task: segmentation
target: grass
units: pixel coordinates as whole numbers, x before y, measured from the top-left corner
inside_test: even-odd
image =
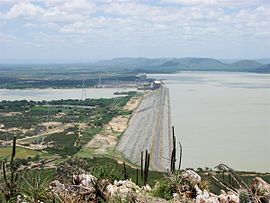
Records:
[[[36,155],[40,155],[40,156],[44,155],[43,152],[36,151],[34,150],[28,149],[21,147],[16,147],[16,158],[25,159],[29,157],[35,157]],[[6,158],[10,158],[12,150],[12,147],[3,147],[5,148],[0,148],[0,160],[2,160]]]
[[[89,128],[85,129],[82,133],[82,137],[81,135],[80,140],[79,144],[82,145],[86,144],[97,134],[103,129],[101,128]]]
[[[47,143],[51,143],[52,146],[48,146],[45,150],[50,153],[53,154],[58,154],[61,156],[71,156],[78,152],[79,151],[79,147],[74,146],[75,143],[78,137],[77,130],[77,128],[68,128],[70,129],[66,129],[66,131],[60,133],[56,133],[46,136],[44,140],[44,143],[49,144]],[[73,134],[67,135],[67,132],[71,132],[75,134]]]
[[[81,148],[79,152],[74,155],[75,157],[84,158],[92,158],[94,154],[95,150],[93,149],[91,149],[84,147],[82,148]]]
[[[89,158],[89,157],[84,159],[86,164],[85,164],[81,167],[85,169],[85,170],[89,170],[91,171],[92,169],[99,168],[102,166],[106,168],[114,169],[115,171],[119,171],[123,173],[123,164],[119,163],[115,160],[110,158],[104,157],[97,157]],[[151,171],[149,174],[149,179],[148,183],[150,186],[154,186],[157,181],[163,179],[165,174],[166,173],[161,172]],[[136,183],[137,172],[135,168],[128,165],[126,165],[126,168],[128,179],[132,179],[131,180]],[[141,180],[140,175],[140,169],[139,172],[139,185],[143,185],[143,180]]]

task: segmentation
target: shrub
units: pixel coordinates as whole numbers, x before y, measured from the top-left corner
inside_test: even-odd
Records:
[[[119,180],[124,179],[124,176],[121,170],[118,169],[112,165],[106,164],[98,166],[97,166],[93,168],[92,167],[91,174],[94,176],[99,179],[107,179],[111,182],[113,182],[115,180]]]
[[[173,198],[173,187],[171,183],[168,181],[164,180],[159,182],[155,185],[155,187],[153,191],[153,196],[163,198],[167,200],[169,200]]]
[[[48,174],[41,171],[31,171],[22,177],[22,181],[20,191],[24,198],[26,200],[30,202],[38,202],[42,201],[45,202],[49,202],[50,196],[51,198],[49,191],[49,184],[52,180],[52,176]]]
[[[239,191],[239,199],[240,203],[246,203],[250,202],[249,199],[248,195],[248,191],[244,189],[240,190]]]

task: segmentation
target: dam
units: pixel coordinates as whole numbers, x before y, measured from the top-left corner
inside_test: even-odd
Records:
[[[145,152],[146,149],[150,154],[150,170],[164,171],[169,169],[172,146],[171,120],[170,115],[170,108],[169,89],[163,86],[153,91],[150,91],[145,94],[139,106],[134,112],[129,122],[129,126],[128,127],[122,136],[117,147],[118,150],[122,152],[125,157],[130,161],[139,165],[140,161],[141,151]]]

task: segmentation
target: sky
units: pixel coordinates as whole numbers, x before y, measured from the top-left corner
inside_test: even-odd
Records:
[[[83,61],[121,57],[190,57],[235,58],[251,59],[256,58],[270,58],[270,0],[0,0],[0,62],[22,60],[36,61],[41,60],[55,61],[56,60]]]

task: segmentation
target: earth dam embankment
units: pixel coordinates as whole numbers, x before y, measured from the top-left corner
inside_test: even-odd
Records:
[[[171,126],[170,109],[169,89],[166,87],[162,87],[156,90],[147,92],[142,100],[140,105],[134,112],[129,122],[128,127],[121,138],[119,143],[117,147],[119,151],[123,152],[124,156],[129,160],[134,163],[139,164],[140,162],[141,151],[149,150],[150,154],[150,168],[153,170],[164,171],[168,169],[170,164],[170,158],[172,146]]]

